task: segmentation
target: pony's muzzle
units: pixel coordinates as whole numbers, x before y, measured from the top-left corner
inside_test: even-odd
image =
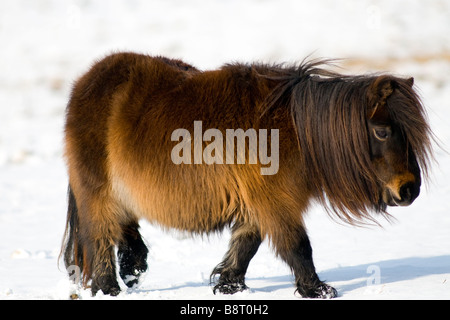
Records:
[[[392,206],[408,206],[413,203],[420,193],[420,182],[412,182],[410,181],[398,186],[395,189],[388,185],[383,195],[383,199],[387,205]]]
[[[420,174],[414,174],[410,172],[405,172],[400,174],[395,175],[386,185],[382,195],[383,197],[383,201],[389,206],[409,206],[418,196],[420,192],[420,188],[421,184]]]

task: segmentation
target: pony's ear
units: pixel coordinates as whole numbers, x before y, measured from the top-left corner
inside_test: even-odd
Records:
[[[414,84],[414,79],[415,78],[411,77],[407,79],[406,80],[406,84],[408,84],[411,88]]]
[[[396,84],[395,79],[390,76],[386,76],[378,76],[368,88],[368,118],[371,119],[377,116],[386,116],[387,111],[385,107],[386,101],[388,97],[392,94],[395,88]]]

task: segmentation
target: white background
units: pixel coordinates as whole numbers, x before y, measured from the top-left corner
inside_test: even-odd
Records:
[[[442,0],[374,1],[221,0],[203,1],[98,1],[2,0],[0,7],[0,299],[67,299],[72,288],[63,267],[58,269],[57,260],[65,223],[67,177],[62,156],[62,135],[65,108],[73,81],[87,70],[93,61],[115,51],[127,50],[182,59],[202,69],[217,68],[232,61],[295,62],[307,57],[345,58],[342,64],[345,73],[363,73],[373,71],[388,71],[401,76],[412,76],[428,111],[431,126],[444,149],[450,150],[450,2]],[[307,218],[307,225],[314,251],[314,258],[319,276],[337,288],[341,299],[450,299],[450,221],[449,206],[450,155],[438,148],[430,182],[411,207],[390,209],[396,220],[393,224],[380,219],[381,227],[359,228],[333,223],[321,207],[313,207]],[[231,296],[213,295],[209,283],[209,274],[225,253],[230,233],[194,238],[175,232],[164,233],[156,227],[142,222],[142,233],[150,247],[148,274],[138,290],[124,290],[116,299],[298,299],[294,294],[293,279],[287,267],[274,256],[268,244],[264,243],[251,263],[247,275],[247,282],[251,290]],[[80,290],[82,299],[111,299],[100,294],[92,298],[89,291]]]

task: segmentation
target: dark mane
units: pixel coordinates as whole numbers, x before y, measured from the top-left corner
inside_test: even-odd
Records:
[[[380,75],[374,74],[353,76],[343,75],[320,67],[330,65],[331,60],[316,60],[308,62],[303,62],[297,66],[285,67],[281,65],[268,68],[262,76],[279,83],[267,100],[262,110],[262,116],[274,108],[288,105],[297,134],[300,153],[308,167],[305,171],[317,198],[330,214],[352,224],[363,224],[362,220],[367,219],[376,223],[370,212],[380,213],[387,218],[390,218],[380,197],[379,181],[372,166],[369,151],[369,142],[367,124],[367,112],[370,94],[369,88]],[[404,79],[386,75],[394,80],[399,93],[386,101],[390,116],[406,137],[410,148],[416,154],[418,162],[426,177],[432,153],[430,137],[432,133],[427,123],[425,110],[418,95]]]

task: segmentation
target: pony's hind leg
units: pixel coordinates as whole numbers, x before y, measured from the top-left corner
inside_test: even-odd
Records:
[[[236,222],[232,229],[232,237],[230,241],[229,248],[223,260],[213,271],[211,275],[211,279],[214,280],[215,276],[220,275],[213,289],[214,295],[217,291],[226,294],[232,294],[247,289],[245,282],[245,275],[250,261],[256,253],[262,241],[258,228],[252,225],[238,222]]]
[[[139,227],[138,222],[132,222],[123,228],[123,235],[118,247],[118,257],[120,269],[119,274],[126,285],[131,288],[139,283],[139,280],[142,274],[146,272],[148,267],[147,260],[148,249],[142,239],[138,229]]]
[[[100,290],[105,294],[114,296],[120,294],[120,288],[116,276],[116,268],[115,247],[119,242],[121,238],[122,232],[117,214],[116,207],[108,196],[106,192],[100,190],[98,191],[89,193],[85,192],[81,193],[83,195],[78,202],[78,225],[72,231],[78,234],[79,242],[79,247],[82,251],[83,261],[83,271],[82,269],[84,287],[87,283],[91,279],[91,289],[93,296]]]
[[[91,290],[94,297],[100,289],[105,295],[117,296],[120,292],[120,288],[116,278],[115,258],[114,251],[114,246],[108,246],[101,251],[101,257],[94,259],[94,269],[91,286]],[[101,241],[95,245],[95,250],[105,245],[100,243]]]
[[[108,205],[103,205],[105,197],[101,196],[101,192],[81,192],[75,193],[71,186],[69,186],[69,198],[66,228],[61,255],[64,259],[65,265],[70,274],[73,270],[78,270],[77,276],[73,279],[77,281],[81,276],[84,288],[88,286],[88,282],[92,280],[91,285],[91,290],[94,296],[101,289],[105,294],[116,295],[121,291],[116,278],[115,265],[114,246],[120,234],[116,227],[117,226],[112,220],[107,218],[107,212]]]

